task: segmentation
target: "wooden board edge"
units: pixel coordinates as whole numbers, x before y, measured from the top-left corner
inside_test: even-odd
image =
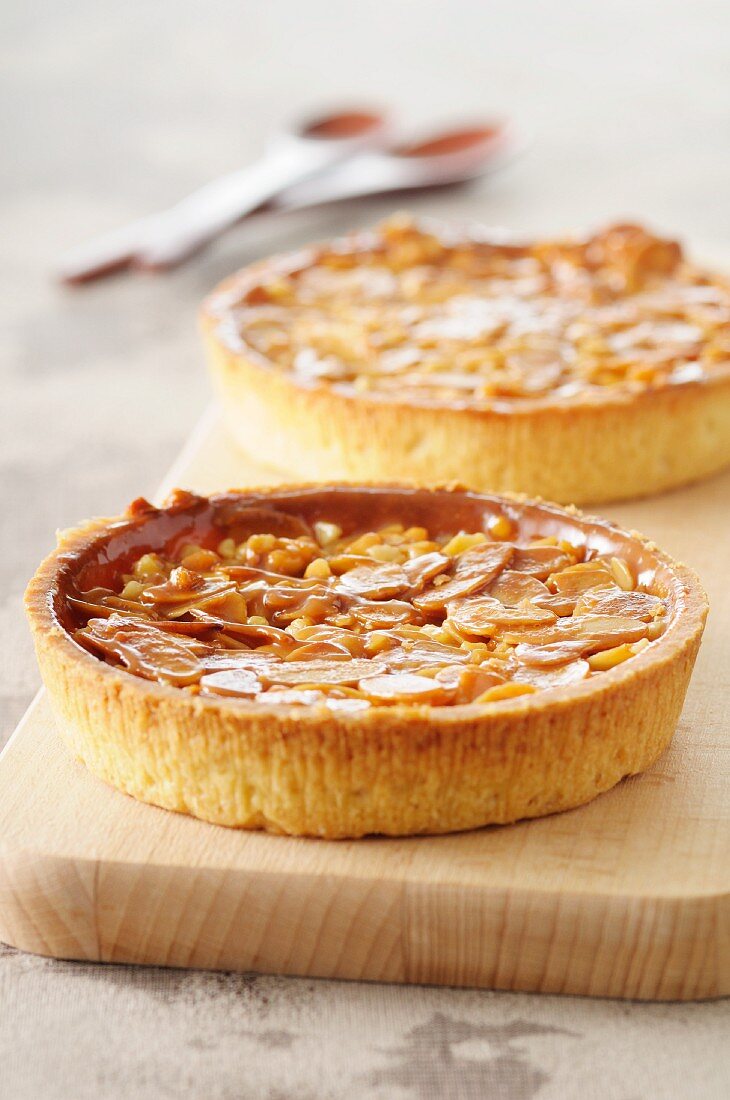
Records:
[[[51,855],[4,841],[0,843],[0,939],[14,947],[47,957],[118,963],[261,972],[305,976],[653,1000],[698,1001],[730,995],[730,895],[638,898],[494,889],[486,900],[482,889],[469,887],[457,898],[444,885],[386,880],[376,883],[350,876],[281,875],[276,872],[109,863]],[[436,956],[429,945],[441,945]]]

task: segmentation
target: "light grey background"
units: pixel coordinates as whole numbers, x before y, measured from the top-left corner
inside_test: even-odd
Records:
[[[4,639],[1,744],[38,684],[20,605],[22,587],[59,526],[121,508],[132,496],[152,491],[208,399],[195,328],[195,306],[208,287],[236,266],[266,252],[370,221],[392,208],[391,199],[243,226],[203,258],[169,278],[118,278],[77,293],[55,287],[48,275],[59,252],[90,235],[173,201],[194,186],[255,156],[271,128],[294,112],[342,101],[394,104],[407,127],[494,114],[509,114],[534,135],[530,153],[479,188],[410,204],[417,209],[471,216],[518,229],[549,231],[593,226],[614,218],[642,218],[730,260],[730,7],[725,0],[572,2],[432,0],[207,1],[4,0],[1,39],[3,205],[0,211],[2,353],[0,627]],[[0,948],[0,1098],[198,1097],[272,1100],[494,1098],[498,1100],[720,1098],[730,1091],[727,1004],[657,1005],[58,964]]]

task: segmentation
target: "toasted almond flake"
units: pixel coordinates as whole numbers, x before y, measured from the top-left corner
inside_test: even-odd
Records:
[[[413,602],[418,609],[428,613],[443,610],[450,601],[470,594],[484,587],[497,576],[510,560],[513,553],[513,547],[508,544],[482,544],[464,552],[455,558],[455,573],[451,580],[439,586],[434,585],[415,598]]]
[[[391,600],[384,600],[365,604],[354,605],[351,609],[351,616],[356,622],[367,630],[385,630],[409,623],[422,623],[422,617],[411,603],[405,601]]]
[[[200,688],[205,691],[225,696],[251,698],[260,693],[263,689],[260,679],[254,671],[241,669],[225,670],[204,674],[200,681]]]
[[[339,583],[341,588],[350,593],[370,599],[382,600],[395,598],[407,591],[410,585],[407,575],[401,566],[393,563],[386,563],[382,565],[359,566],[342,575]]]
[[[296,661],[309,661],[321,658],[328,660],[350,661],[352,657],[350,650],[346,647],[330,640],[313,640],[297,647],[286,654],[284,660],[289,663]]]
[[[456,694],[454,700],[454,704],[467,704],[474,701],[488,690],[505,682],[504,676],[494,670],[471,665],[465,666],[448,666],[436,672],[435,679],[447,686],[455,688]]]
[[[394,672],[371,677],[361,682],[361,690],[371,699],[383,702],[427,702],[433,705],[447,700],[454,690],[432,679],[407,672]]]
[[[206,648],[192,639],[177,638],[164,631],[156,629],[153,623],[113,615],[108,619],[93,619],[83,628],[76,633],[76,637],[93,649],[117,660],[131,672],[146,679],[157,680],[178,686],[188,685],[197,681],[203,672],[200,656]]]
[[[517,634],[506,631],[503,636],[506,641],[516,644],[523,643],[540,646],[571,641],[585,643],[585,653],[613,647],[624,642],[635,641],[647,634],[648,625],[625,616],[609,616],[587,615],[576,618],[561,619],[556,624],[537,631],[525,630]]]
[[[323,706],[327,704],[328,698],[324,692],[316,689],[306,688],[282,690],[274,689],[262,693],[256,697],[256,702],[269,706],[306,706],[310,707],[319,704]]]
[[[260,648],[255,650],[244,649],[230,650],[216,650],[201,656],[201,662],[206,674],[220,671],[243,670],[255,672],[265,681],[267,671],[279,662],[280,658],[268,651],[263,652]]]
[[[586,651],[586,644],[582,641],[568,640],[534,644],[522,642],[516,645],[515,656],[520,663],[536,668],[553,668],[566,664],[583,655]]]
[[[578,595],[591,588],[613,584],[613,574],[604,561],[591,561],[572,565],[550,575],[547,582],[549,587],[558,593],[568,595]]]
[[[517,667],[513,674],[514,682],[523,683],[528,683],[541,690],[553,687],[563,686],[581,681],[589,675],[591,669],[588,661],[580,659],[570,661],[552,667],[548,666],[521,665]]]
[[[656,612],[662,605],[661,599],[651,594],[638,591],[630,591],[617,588],[596,588],[583,593],[575,604],[575,615],[596,614],[615,616],[626,616],[648,622],[655,616]]]
[[[371,705],[370,701],[364,698],[340,698],[329,696],[326,699],[326,707],[336,713],[358,713],[370,709]]]
[[[559,617],[570,616],[574,613],[578,596],[561,593],[550,593],[548,589],[545,594],[536,595],[531,601],[537,606],[549,610]]]
[[[403,570],[413,589],[417,590],[428,581],[436,577],[442,570],[451,567],[450,559],[444,554],[439,552],[427,552],[410,559],[403,564]]]
[[[533,576],[540,580],[546,580],[550,574],[562,569],[570,564],[570,559],[566,553],[558,548],[550,546],[539,545],[525,548],[517,547],[514,552],[510,565],[513,570]]]
[[[516,607],[507,607],[493,597],[488,595],[471,597],[449,604],[449,621],[459,630],[473,635],[493,636],[503,627],[526,627],[548,625],[556,622],[556,616],[550,611],[539,608],[526,601]]]
[[[531,575],[511,570],[506,570],[489,585],[489,594],[506,606],[515,607],[526,599],[534,600],[535,597],[551,595],[545,584]]]
[[[353,658],[345,661],[321,658],[305,661],[292,660],[275,665],[267,676],[273,683],[286,684],[336,684],[355,685],[361,680],[376,674],[379,668],[366,658]]]

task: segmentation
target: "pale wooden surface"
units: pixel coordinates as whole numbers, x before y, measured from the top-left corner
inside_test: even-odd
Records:
[[[88,236],[173,201],[194,186],[257,155],[271,126],[298,108],[350,98],[393,102],[408,125],[502,111],[526,123],[536,138],[529,154],[482,187],[408,202],[416,211],[473,217],[522,231],[588,227],[616,217],[638,218],[730,257],[728,117],[730,6],[722,0],[617,0],[603,5],[567,0],[538,5],[530,0],[371,0],[365,5],[326,0],[245,4],[129,0],[124,4],[5,0],[0,48],[0,79],[7,106],[2,174],[0,300],[3,424],[0,441],[3,540],[0,561],[0,630],[11,640],[0,678],[3,742],[37,690],[38,675],[21,609],[23,585],[61,526],[121,508],[139,492],[152,493],[209,398],[193,316],[202,294],[235,267],[269,252],[370,222],[394,208],[390,198],[239,229],[207,255],[168,279],[114,280],[79,295],[63,293],[47,277],[57,253]],[[156,1100],[187,1095],[236,1100],[483,1100],[686,1100],[726,1100],[730,1081],[730,1002],[672,1005],[69,963],[42,959],[0,946],[0,1093],[4,1100]]]
[[[615,511],[621,522],[642,527],[709,578],[713,615],[674,744],[648,775],[634,778],[577,811],[512,826],[437,838],[327,842],[274,837],[219,828],[140,804],[102,785],[73,760],[57,737],[45,698],[33,708],[0,761],[0,936],[20,948],[60,957],[356,978],[658,999],[694,999],[730,993],[730,742],[723,719],[726,685],[717,672],[729,667],[730,599],[717,571],[717,548],[723,540],[730,473],[701,485]],[[216,417],[208,415],[167,477],[162,493],[175,485],[202,491],[276,481],[276,475],[250,461],[227,442]]]

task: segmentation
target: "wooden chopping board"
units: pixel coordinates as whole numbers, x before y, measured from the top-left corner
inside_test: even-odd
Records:
[[[697,999],[730,993],[730,572],[728,568],[730,474],[651,500],[607,507],[610,517],[650,535],[669,552],[697,569],[710,595],[711,618],[673,746],[648,774],[624,782],[586,807],[544,819],[445,837],[331,842],[284,838],[220,828],[136,802],[99,782],[72,758],[57,736],[46,697],[41,692],[0,758],[0,939],[26,950],[55,957],[378,980],[656,999]],[[255,466],[227,443],[214,413],[205,418],[166,480],[163,492],[175,485],[204,491],[277,482],[281,475]]]

